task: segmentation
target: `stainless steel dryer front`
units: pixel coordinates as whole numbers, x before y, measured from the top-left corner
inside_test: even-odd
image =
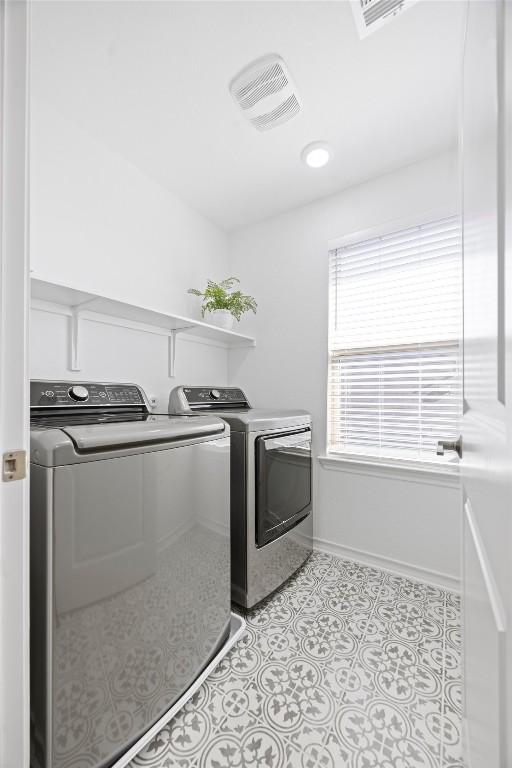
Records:
[[[231,432],[231,530],[232,600],[250,609],[284,583],[304,562],[312,551],[313,527],[312,501],[311,416],[305,411],[253,409],[240,388],[177,387],[170,393],[169,412],[175,414],[207,414],[219,416],[229,424]]]
[[[45,768],[107,768],[169,710],[225,642],[229,632],[230,614],[229,473],[229,427],[217,417],[182,418],[151,415],[144,392],[135,385],[36,381],[31,386],[31,707],[35,764]]]

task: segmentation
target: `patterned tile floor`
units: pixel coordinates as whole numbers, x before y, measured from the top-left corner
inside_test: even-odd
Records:
[[[248,630],[189,703],[131,763],[132,768],[463,768],[461,738],[461,693],[459,596],[429,585],[415,582],[322,553],[314,553],[304,567],[277,593],[246,616]]]

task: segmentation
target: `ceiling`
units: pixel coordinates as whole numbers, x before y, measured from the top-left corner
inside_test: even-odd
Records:
[[[365,39],[359,40],[348,0],[210,2],[137,0],[54,2],[39,0],[32,8],[32,87],[34,93],[226,230],[232,230],[298,206],[455,146],[464,3],[447,0],[423,0]],[[261,134],[240,115],[227,90],[232,76],[257,57],[276,52],[287,62],[303,101],[303,111],[290,122]],[[333,162],[321,169],[308,169],[300,160],[301,150],[309,141],[326,140],[333,148]]]

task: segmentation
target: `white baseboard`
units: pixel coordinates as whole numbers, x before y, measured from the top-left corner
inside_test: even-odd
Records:
[[[427,569],[402,561],[390,558],[314,537],[314,549],[348,559],[398,575],[447,589],[454,592],[460,593],[461,588],[459,579],[451,575]]]

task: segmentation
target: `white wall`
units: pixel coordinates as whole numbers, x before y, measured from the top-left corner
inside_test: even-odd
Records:
[[[159,310],[200,317],[198,299],[187,294],[188,287],[202,287],[208,278],[224,278],[229,272],[226,234],[121,157],[114,154],[41,100],[35,92],[31,107],[31,271],[38,277]],[[83,323],[82,353],[83,371],[72,374],[68,371],[67,317],[32,310],[31,378],[58,378],[125,381],[135,381],[157,396],[159,409],[166,408],[169,389],[179,383],[208,383],[220,385],[227,383],[227,351],[223,348],[178,337],[176,379],[167,376],[167,339],[163,336],[88,322]]]
[[[236,350],[230,353],[229,380],[246,389],[253,405],[310,409],[314,422],[314,454],[325,454],[326,436],[328,241],[369,227],[401,218],[455,212],[458,208],[458,179],[455,153],[426,160],[315,203],[236,232],[230,237],[231,271],[241,279],[244,290],[256,296],[259,306],[258,315],[244,318],[242,329],[256,336],[257,346],[250,354]],[[423,481],[417,474],[404,476],[368,469],[361,472],[345,466],[338,470],[327,469],[315,462],[315,533],[319,546],[451,584],[459,573],[459,528],[460,512],[458,484],[430,476]]]
[[[177,383],[237,384],[246,389],[253,404],[280,407],[306,407],[312,412],[315,426],[315,454],[325,453],[327,346],[327,241],[385,221],[424,213],[439,207],[451,213],[457,202],[456,158],[446,155],[410,167],[233,234],[228,240],[225,234],[185,204],[36,98],[32,108],[31,231],[31,267],[37,276],[153,308],[198,316],[198,305],[185,289],[233,273],[241,278],[244,289],[257,297],[259,314],[245,318],[240,327],[257,335],[257,349],[232,351],[229,358],[224,348],[178,336],[176,379],[167,377],[167,337],[93,322],[84,323],[81,350],[83,371],[71,374],[68,369],[68,318],[40,309],[32,310],[31,377],[135,381],[158,398],[158,410],[166,410],[168,390]],[[316,535],[319,546],[411,572],[407,564],[414,564],[417,575],[454,578],[458,573],[458,489],[435,479],[406,478],[347,467],[334,471],[315,464]]]
[[[49,379],[133,382],[141,385],[149,396],[154,395],[157,399],[157,411],[166,413],[169,390],[180,383],[196,385],[209,384],[222,386],[227,384],[227,350],[211,342],[183,335],[177,337],[176,354],[176,377],[170,379],[168,375],[168,344],[166,336],[89,321],[83,322],[80,350],[82,368],[81,372],[70,372],[67,367],[69,356],[68,338],[70,330],[68,318],[52,312],[31,309],[30,372],[31,378]]]

